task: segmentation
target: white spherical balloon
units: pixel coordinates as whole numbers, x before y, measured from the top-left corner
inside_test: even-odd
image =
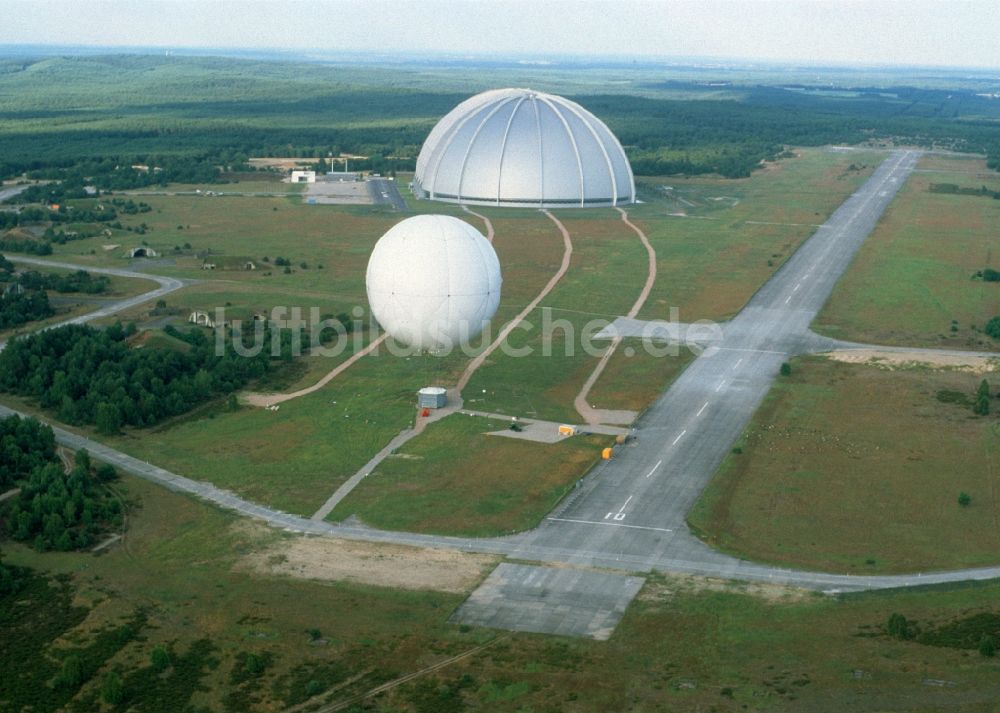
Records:
[[[419,215],[407,219],[394,226],[376,243],[368,264],[366,278],[367,293],[372,312],[382,328],[397,340],[417,349],[435,351],[444,350],[479,334],[495,313],[500,300],[501,276],[499,261],[493,247],[477,229],[460,219],[442,215]]]

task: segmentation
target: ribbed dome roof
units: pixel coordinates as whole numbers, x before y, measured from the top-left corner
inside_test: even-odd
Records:
[[[416,164],[415,187],[422,196],[435,200],[482,205],[567,207],[578,206],[604,206],[632,203],[635,199],[634,179],[628,159],[617,139],[603,122],[577,104],[561,97],[525,89],[503,89],[484,92],[464,101],[437,123],[424,143]]]

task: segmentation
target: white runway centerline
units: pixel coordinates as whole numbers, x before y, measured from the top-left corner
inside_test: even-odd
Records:
[[[657,462],[655,466],[647,473],[646,478],[648,478],[652,476],[659,468],[662,464],[662,458],[661,460]]]
[[[675,438],[671,445],[676,445],[681,438],[686,434],[686,429],[682,430],[680,434]]]
[[[709,404],[709,402],[706,402],[699,410],[696,415],[696,417],[701,415],[707,407]]]

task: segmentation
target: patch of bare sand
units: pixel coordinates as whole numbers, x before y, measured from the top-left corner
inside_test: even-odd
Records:
[[[643,601],[652,602],[666,601],[676,595],[691,594],[702,592],[723,592],[743,594],[759,598],[772,603],[789,603],[802,601],[812,597],[818,596],[814,591],[782,584],[742,582],[693,575],[665,574],[649,580],[639,593],[638,598]]]
[[[848,363],[868,364],[889,369],[917,365],[930,366],[936,368],[946,368],[980,374],[996,371],[1000,368],[1000,361],[993,357],[971,353],[962,355],[941,353],[912,351],[907,352],[884,351],[873,349],[846,349],[829,352],[827,356],[833,360]]]
[[[300,536],[275,542],[260,550],[244,556],[239,566],[261,573],[324,581],[347,581],[371,585],[416,590],[430,590],[457,593],[469,592],[500,560],[496,556],[423,548],[321,537]]]

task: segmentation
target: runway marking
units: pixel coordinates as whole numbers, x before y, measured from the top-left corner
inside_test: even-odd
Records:
[[[695,417],[700,416],[707,407],[709,404],[709,402],[706,402],[697,413]]]
[[[662,464],[662,458],[661,460],[656,463],[656,464],[651,470],[645,477],[648,478],[652,476],[659,468]]]
[[[785,302],[785,304],[788,304],[790,302],[791,296],[790,294],[786,299]]]
[[[612,518],[616,521],[620,521],[624,519],[626,515],[624,512],[625,509],[634,496],[630,496],[621,507],[617,513],[610,512],[605,516],[605,520]]]
[[[679,440],[686,434],[686,429],[684,429],[674,440],[671,445],[676,445]]]
[[[743,359],[741,356],[734,365],[733,368],[734,370],[739,367],[743,360]]]
[[[793,292],[794,292],[801,288],[801,281],[793,288]]]
[[[717,392],[721,390],[724,385],[725,385],[726,381],[724,378],[722,381],[720,381],[715,390],[715,392]]]
[[[731,351],[762,354],[777,354],[786,355],[786,352],[771,350],[749,348],[727,347],[717,346],[719,347],[711,347],[718,351]]]
[[[593,521],[578,519],[552,517],[548,517],[547,520],[559,522],[610,526],[631,529],[645,530],[661,532],[673,532],[673,530],[668,528],[660,528],[648,526],[630,525],[617,522]]]

